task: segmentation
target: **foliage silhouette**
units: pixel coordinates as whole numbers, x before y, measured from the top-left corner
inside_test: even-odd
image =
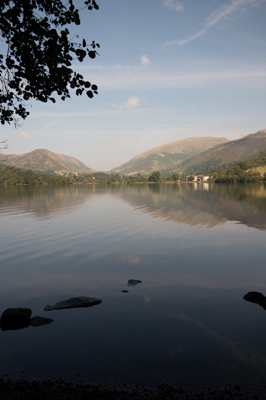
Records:
[[[83,76],[72,69],[72,62],[75,58],[81,63],[88,55],[92,60],[96,57],[99,44],[93,41],[88,46],[85,39],[80,42],[76,42],[77,36],[69,39],[70,33],[66,25],[74,24],[79,26],[80,22],[79,10],[74,5],[73,0],[68,0],[65,6],[61,0],[0,0],[0,29],[1,39],[6,45],[6,55],[0,54],[0,120],[2,124],[13,122],[17,127],[19,118],[25,119],[29,114],[26,105],[27,100],[34,99],[43,102],[51,101],[55,104],[54,92],[63,100],[70,97],[70,88],[76,90],[76,95],[81,95],[84,91],[90,99],[96,94],[98,89],[96,85],[84,80]],[[84,5],[90,10],[99,8],[95,0],[85,0]]]

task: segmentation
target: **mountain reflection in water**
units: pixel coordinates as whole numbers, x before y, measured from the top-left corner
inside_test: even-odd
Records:
[[[235,221],[262,230],[266,229],[266,184],[240,185],[229,185],[198,183],[188,183],[190,184],[159,185],[137,186],[123,187],[119,190],[118,195],[123,200],[128,202],[133,206],[156,217],[175,222],[187,224],[191,226],[203,225],[210,228],[228,221]]]
[[[266,191],[265,184],[233,185],[192,183],[188,184],[80,185],[57,187],[0,187],[0,298],[1,310],[31,309],[34,316],[21,324],[4,318],[1,322],[0,339],[0,375],[25,370],[25,378],[41,378],[61,375],[68,379],[74,379],[77,373],[86,381],[99,383],[124,382],[155,386],[163,380],[180,385],[192,385],[204,382],[212,386],[221,386],[232,380],[248,385],[264,385],[266,369],[265,317],[262,308],[243,301],[244,293],[252,293],[245,299],[262,305],[266,291],[266,272],[265,268],[266,248]],[[79,307],[57,310],[58,306],[65,306],[65,299],[80,299],[98,298],[102,305],[95,307]],[[49,321],[44,319],[44,305],[49,305]]]
[[[38,186],[6,186],[0,185],[0,212],[15,214],[22,213],[31,214],[40,219],[48,219],[60,214],[71,213],[88,201],[91,196],[95,195],[95,187],[88,191],[81,186]],[[97,192],[98,195],[104,192]]]
[[[144,213],[148,213],[155,217],[178,223],[183,223],[192,226],[202,225],[210,228],[228,221],[234,221],[262,230],[266,229],[266,183],[246,184],[219,184],[197,183],[186,183],[188,184],[121,185],[109,186],[109,193],[130,204]],[[94,196],[102,196],[106,194],[106,186],[99,185],[77,186],[73,185],[64,187],[46,187],[0,186],[0,212],[21,213],[33,214],[38,218],[44,219],[51,218],[59,214],[70,213],[82,206]]]

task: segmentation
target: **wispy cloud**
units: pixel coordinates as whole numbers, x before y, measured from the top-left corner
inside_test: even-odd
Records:
[[[165,71],[160,71],[153,70],[146,73],[130,76],[128,79],[124,78],[122,82],[118,82],[116,86],[116,90],[128,91],[145,90],[145,92],[152,89],[183,88],[208,87],[220,87],[226,85],[230,85],[231,87],[241,87],[260,86],[265,84],[266,80],[266,71],[263,71],[260,65],[257,70],[252,71],[248,71],[248,67],[244,70],[240,68],[230,69],[208,69],[207,66],[205,71],[201,70],[195,72],[194,70],[185,72],[183,69],[178,72],[169,69]],[[109,80],[105,81],[102,81],[102,87],[110,88],[108,86]],[[125,103],[120,106],[116,106],[116,108],[132,108],[130,107],[125,107]]]
[[[203,87],[219,87],[222,85],[230,85],[230,87],[262,87],[266,82],[266,76],[265,65],[261,62],[250,59],[243,64],[242,60],[235,60],[234,64],[229,60],[221,58],[214,59],[210,58],[205,61],[203,58],[194,59],[193,64],[188,60],[180,60],[172,63],[160,65],[152,64],[148,66],[141,66],[139,61],[139,67],[126,65],[117,67],[113,65],[104,67],[104,73],[99,72],[95,73],[94,80],[101,89],[102,92],[109,91],[113,91],[114,86],[117,91],[124,92],[126,97],[129,93],[135,93],[141,100],[143,95],[147,96],[147,91],[158,89],[167,89]],[[89,67],[84,74],[85,79],[91,79]],[[122,107],[117,101],[112,99],[109,103],[114,102],[118,107]],[[61,114],[57,114],[59,119]],[[78,116],[78,112],[74,113]]]
[[[140,101],[140,99],[133,95],[129,97],[128,101],[124,102],[122,105],[118,105],[110,103],[107,103],[107,105],[115,108],[122,109],[127,109],[129,110],[134,108],[138,106]]]
[[[204,34],[213,27],[220,21],[234,15],[236,13],[246,11],[249,6],[254,6],[260,4],[262,0],[234,0],[229,4],[224,4],[215,10],[206,18],[205,23],[202,29],[194,34],[189,36],[184,39],[177,39],[166,42],[167,45],[171,45],[176,44],[181,46],[190,42],[198,38]]]
[[[142,66],[145,66],[151,64],[150,58],[145,54],[141,56],[141,65],[129,66],[118,65],[114,65],[113,68],[114,72],[119,73],[119,77],[115,79],[113,79],[111,83],[108,86],[109,88],[114,86],[119,82],[124,80],[124,78],[130,75],[135,74],[139,72]],[[121,74],[122,71],[126,71],[126,72]]]
[[[164,6],[165,6],[176,11],[180,11],[183,10],[183,5],[179,2],[181,1],[168,0],[164,0],[163,2]]]
[[[142,55],[141,58],[141,65],[149,65],[151,62],[148,56],[146,55]]]
[[[28,139],[30,138],[30,136],[27,132],[23,131],[20,131],[18,134],[18,136],[23,138]]]
[[[53,126],[58,122],[64,118],[65,117],[61,117],[59,118],[47,125],[42,128],[41,131],[47,130],[46,129],[51,127]],[[68,116],[67,114],[66,116]]]

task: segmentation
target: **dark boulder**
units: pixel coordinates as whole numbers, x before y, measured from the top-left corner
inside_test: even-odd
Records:
[[[65,300],[61,302],[56,303],[53,305],[48,305],[43,308],[43,310],[48,311],[66,309],[76,308],[85,307],[90,307],[101,303],[103,301],[99,299],[94,297],[90,297],[80,296],[81,297],[76,297]]]
[[[253,292],[249,292],[242,298],[245,300],[254,303],[258,304],[264,308],[265,310],[266,308],[266,298],[262,293],[258,292],[255,292],[251,291]]]
[[[31,315],[32,311],[28,308],[10,308],[5,310],[2,314],[0,323],[2,331],[22,329],[28,327],[30,323]]]

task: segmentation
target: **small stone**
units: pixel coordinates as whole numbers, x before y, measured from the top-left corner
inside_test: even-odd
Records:
[[[37,316],[33,317],[30,321],[30,325],[34,327],[36,327],[52,323],[54,321],[53,319]]]
[[[120,292],[125,293],[129,292],[127,291],[129,290],[123,290]]]
[[[132,287],[137,285],[138,284],[143,282],[140,280],[131,279],[129,280],[128,281],[127,286],[128,286]]]

